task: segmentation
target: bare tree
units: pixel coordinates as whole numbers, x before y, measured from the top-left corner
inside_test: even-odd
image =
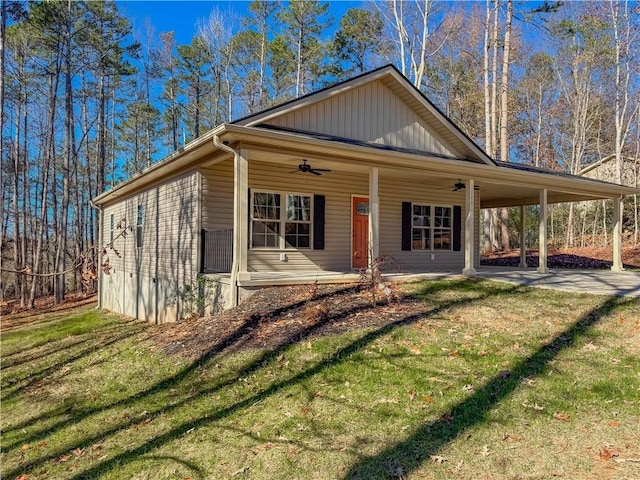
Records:
[[[511,47],[512,19],[513,15],[513,0],[507,0],[507,11],[505,23],[505,29],[503,53],[501,89],[501,100],[500,104],[501,108],[500,117],[500,137],[501,161],[509,161],[509,134],[508,129],[509,107],[508,99],[509,85],[509,66]],[[509,208],[503,207],[500,214],[501,220],[501,236],[502,248],[505,252],[510,250],[510,237],[508,225],[509,221]]]
[[[623,180],[623,153],[633,116],[638,112],[638,101],[632,108],[630,91],[632,72],[632,62],[635,62],[637,68],[637,58],[632,51],[635,46],[637,39],[636,29],[632,26],[628,0],[618,1],[610,0],[609,2],[612,25],[612,31],[614,38],[615,93],[614,107],[615,111],[615,135],[616,181],[621,184]]]

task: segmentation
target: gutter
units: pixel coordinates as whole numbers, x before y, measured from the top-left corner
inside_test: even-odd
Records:
[[[230,297],[230,306],[234,307],[238,305],[238,285],[239,263],[238,258],[239,248],[241,248],[237,239],[238,237],[238,226],[239,222],[236,221],[238,215],[237,211],[238,207],[238,189],[235,168],[239,161],[240,153],[221,141],[217,133],[214,133],[212,137],[213,143],[216,147],[234,156],[234,224],[233,241],[232,262],[232,266],[230,274],[230,282],[231,286]]]

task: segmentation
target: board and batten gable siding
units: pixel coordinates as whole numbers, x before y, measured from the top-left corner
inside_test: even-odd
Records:
[[[274,126],[319,133],[402,148],[410,148],[443,155],[459,156],[459,154],[451,150],[432,127],[408,105],[380,81],[374,81],[305,107],[301,108],[265,122]]]
[[[101,291],[103,307],[132,317],[160,323],[177,320],[180,305],[174,299],[179,289],[193,282],[198,271],[197,261],[198,257],[199,227],[197,202],[198,196],[198,173],[191,172],[161,183],[104,208],[102,224],[105,242],[109,239],[110,213],[117,213],[116,222],[125,217],[127,226],[131,226],[132,230],[114,242],[114,247],[120,252],[120,259],[112,252],[108,252],[112,270],[109,275],[102,273],[103,286]],[[142,237],[142,248],[137,248],[137,227],[138,205],[143,208]]]

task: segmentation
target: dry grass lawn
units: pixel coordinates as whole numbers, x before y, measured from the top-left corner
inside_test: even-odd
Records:
[[[640,301],[538,290],[482,280],[423,281],[398,287],[399,301],[372,308],[367,293],[356,289],[317,291],[306,287],[290,290],[274,304],[263,303],[237,310],[234,317],[200,320],[173,326],[154,326],[85,308],[48,314],[12,324],[11,318],[2,318],[2,434],[1,473],[3,479],[222,479],[226,478],[289,479],[640,479]]]

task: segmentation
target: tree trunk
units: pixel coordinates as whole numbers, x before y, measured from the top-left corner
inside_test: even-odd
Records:
[[[491,96],[491,116],[490,120],[491,138],[491,150],[490,154],[494,159],[497,151],[497,103],[497,87],[498,53],[498,28],[499,22],[498,18],[499,0],[494,0],[494,19],[492,37],[491,41],[492,47],[492,64],[491,69],[492,73]],[[498,226],[500,220],[498,210],[494,208],[491,211],[491,218],[492,224],[490,230],[490,239],[493,250],[499,250]]]
[[[23,267],[20,244],[21,240],[19,193],[20,187],[20,140],[21,128],[22,102],[20,98],[18,102],[16,116],[16,128],[13,149],[13,169],[14,173],[13,196],[13,213],[14,229],[13,233],[14,269],[20,271]],[[14,283],[15,299],[18,300],[22,297],[21,290],[22,292],[23,274],[16,273],[14,277]],[[22,89],[19,85],[18,89],[20,97]],[[19,306],[24,307],[22,303]]]
[[[54,271],[59,273],[55,276],[54,298],[56,305],[63,302],[66,291],[66,276],[65,272],[67,263],[68,221],[69,211],[71,170],[74,128],[73,121],[73,101],[71,59],[72,52],[71,45],[71,22],[69,21],[65,35],[65,68],[64,72],[65,90],[65,150],[62,169],[62,191],[61,214],[59,228],[57,233],[58,241],[54,266]],[[68,14],[70,20],[71,0],[68,0]]]
[[[483,60],[484,105],[485,129],[485,150],[487,154],[493,158],[491,138],[491,102],[489,59],[489,55],[491,46],[489,42],[490,38],[491,12],[490,4],[492,0],[486,0],[486,17],[484,37]],[[491,237],[491,213],[489,209],[484,209],[482,220],[483,224],[482,247],[482,252],[487,252],[491,251],[492,244]]]
[[[509,162],[508,110],[509,69],[511,34],[511,27],[513,11],[513,0],[507,0],[507,13],[505,25],[505,31],[502,69],[501,92],[500,137],[501,161]],[[510,235],[508,226],[509,222],[509,212],[508,208],[502,208],[501,213],[501,233],[502,247],[503,251],[510,251]]]
[[[5,64],[5,46],[6,28],[7,2],[3,1],[0,6],[0,189],[4,189],[4,174],[2,166],[2,160],[4,157],[4,105],[5,107],[4,98]],[[5,237],[5,219],[3,210],[0,214],[0,283],[3,283],[0,287],[0,302],[4,301],[4,283],[1,278],[3,265],[3,260],[2,249],[4,245]],[[5,205],[4,191],[0,196],[0,202]]]
[[[565,248],[569,248],[574,246],[574,203],[570,201],[569,206],[569,211],[567,219],[567,225],[565,243]]]
[[[98,176],[97,181],[97,190],[100,194],[105,191],[106,181],[106,136],[105,132],[106,128],[105,99],[104,75],[100,75],[98,85],[99,83],[98,114],[98,121],[97,148],[98,152],[97,159],[97,172]]]
[[[55,70],[50,78],[48,122],[47,126],[48,132],[47,145],[44,155],[44,165],[42,171],[42,192],[41,199],[40,218],[33,261],[33,273],[39,273],[42,260],[42,254],[44,238],[48,228],[47,214],[48,210],[48,195],[49,185],[48,181],[51,167],[55,159],[55,126],[57,95],[60,68],[59,67],[59,58],[54,61]],[[39,280],[36,274],[31,278],[31,289],[27,308],[32,309],[35,301]]]

